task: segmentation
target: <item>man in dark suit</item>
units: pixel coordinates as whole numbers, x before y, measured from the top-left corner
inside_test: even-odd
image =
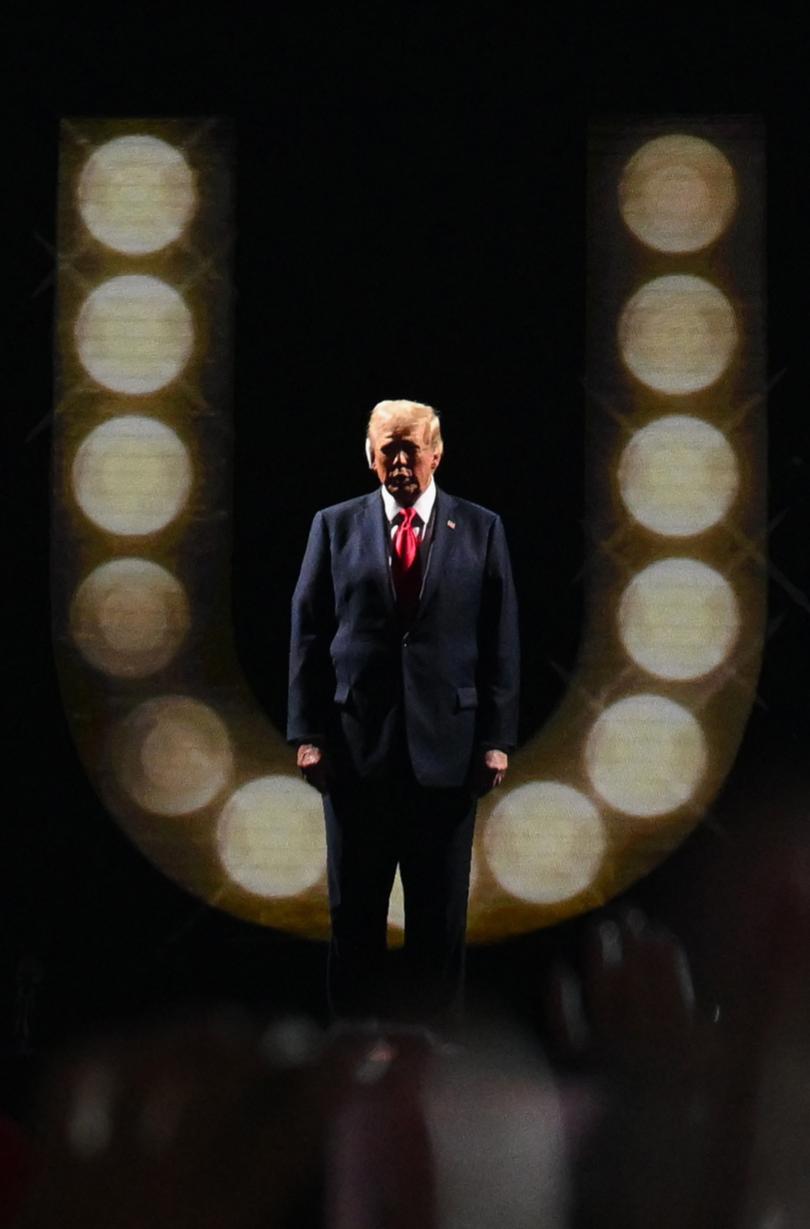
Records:
[[[371,412],[366,453],[382,489],[324,510],[315,515],[293,600],[288,735],[298,746],[298,765],[309,782],[324,794],[332,934],[329,965],[330,1003],[335,1014],[378,1014],[387,1007],[383,993],[388,900],[399,863],[405,900],[405,954],[410,966],[409,984],[420,1016],[438,1023],[450,1021],[460,1006],[470,862],[477,797],[502,781],[516,740],[519,668],[516,602],[504,529],[495,513],[439,490],[432,479],[443,449],[438,418],[431,407],[407,401],[384,401]]]

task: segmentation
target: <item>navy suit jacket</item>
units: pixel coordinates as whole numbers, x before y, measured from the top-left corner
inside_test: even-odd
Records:
[[[474,751],[487,748],[511,749],[516,743],[519,681],[519,649],[516,601],[504,529],[497,514],[437,489],[433,529],[418,610],[413,622],[404,627],[398,615],[390,568],[390,532],[379,490],[318,512],[314,518],[292,605],[288,738],[295,743],[314,742],[326,747],[338,776],[354,780],[383,778],[396,759],[404,728],[414,776],[425,787],[459,787],[468,782]]]

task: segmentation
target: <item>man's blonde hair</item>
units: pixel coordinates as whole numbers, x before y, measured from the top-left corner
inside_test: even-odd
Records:
[[[398,400],[384,400],[375,405],[370,414],[367,429],[365,447],[367,461],[371,468],[374,448],[373,437],[380,426],[406,429],[416,424],[423,423],[430,450],[442,456],[443,446],[439,418],[434,408],[428,405],[404,399]]]

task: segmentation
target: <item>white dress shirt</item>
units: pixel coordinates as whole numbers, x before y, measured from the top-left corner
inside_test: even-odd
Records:
[[[430,518],[436,498],[436,488],[432,478],[430,483],[414,503],[413,507],[421,522],[413,526],[417,538],[421,542]],[[397,516],[403,512],[403,508],[385,486],[381,484],[381,492],[385,513],[389,526],[390,534],[392,539],[398,526],[395,522]]]

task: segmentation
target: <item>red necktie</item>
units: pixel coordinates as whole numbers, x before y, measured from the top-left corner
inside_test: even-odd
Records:
[[[414,525],[415,511],[412,507],[403,510],[399,515],[401,519],[394,536],[393,543],[392,572],[398,605],[402,613],[409,616],[413,616],[418,601],[421,584],[421,570],[419,562],[419,544]]]

